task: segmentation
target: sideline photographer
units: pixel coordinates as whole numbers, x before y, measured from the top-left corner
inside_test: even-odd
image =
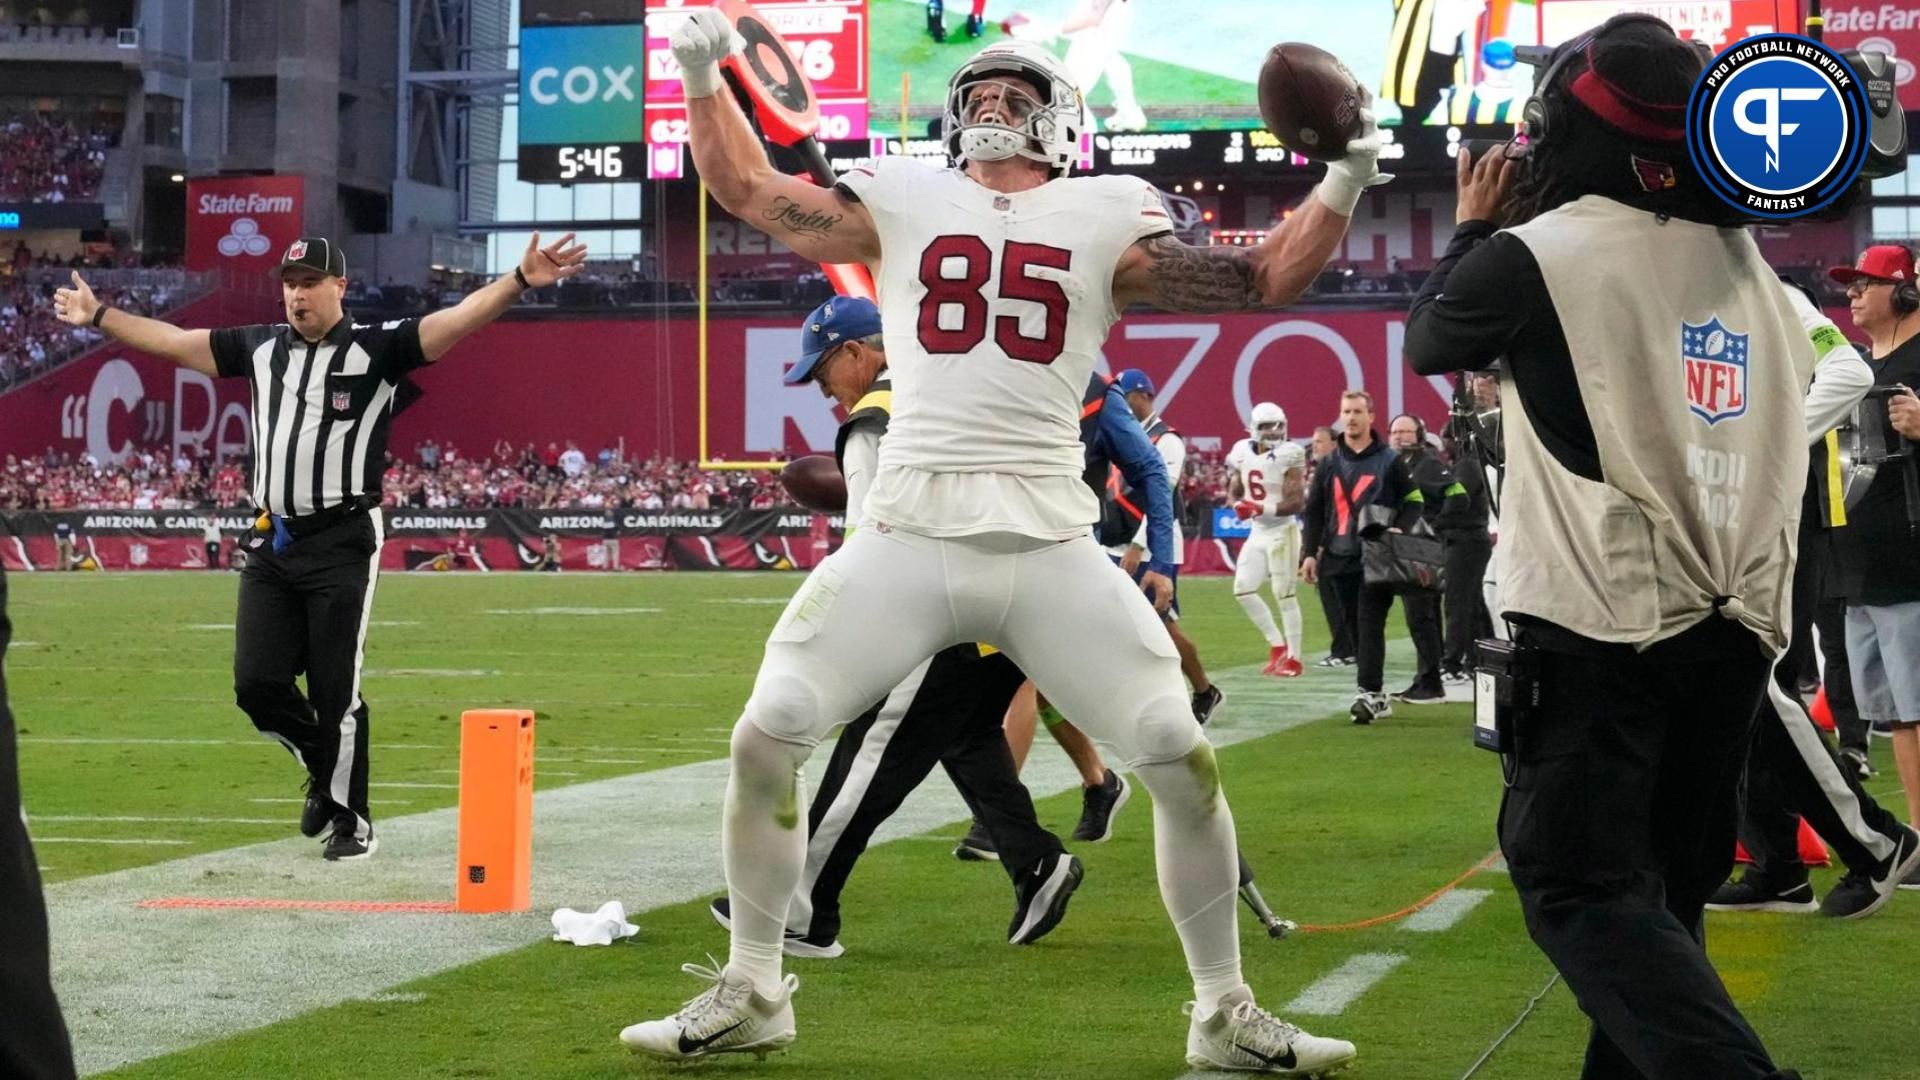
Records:
[[[1499,834],[1529,931],[1594,1021],[1582,1076],[1775,1080],[1784,1078],[1716,975],[1702,944],[1702,906],[1731,868],[1738,778],[1772,659],[1787,643],[1787,594],[1807,451],[1798,432],[1814,350],[1752,238],[1692,169],[1685,147],[1685,106],[1703,58],[1658,18],[1621,15],[1557,49],[1526,112],[1529,142],[1460,162],[1459,229],[1410,310],[1404,355],[1418,374],[1439,375],[1506,358],[1501,381],[1506,476],[1501,502],[1497,615],[1515,627],[1513,681],[1526,688],[1511,731],[1510,782],[1500,813]],[[1690,395],[1685,366],[1718,357],[1740,362],[1742,410]]]

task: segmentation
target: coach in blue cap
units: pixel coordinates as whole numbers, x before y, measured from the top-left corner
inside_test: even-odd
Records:
[[[850,410],[885,366],[880,311],[872,301],[856,297],[837,296],[816,308],[805,320],[801,333],[801,357],[784,375],[786,385],[798,385],[811,381],[819,383],[823,394],[839,401],[842,406]]]

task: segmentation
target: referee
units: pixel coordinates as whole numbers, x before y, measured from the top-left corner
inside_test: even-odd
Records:
[[[340,249],[325,238],[301,238],[289,246],[279,267],[286,323],[191,331],[102,305],[76,271],[72,288],[56,290],[55,313],[68,324],[93,326],[127,346],[166,358],[205,375],[250,379],[253,432],[252,497],[258,513],[254,530],[238,542],[246,556],[236,617],[235,690],[237,703],[262,733],[284,745],[309,772],[300,832],[311,838],[332,827],[323,851],[326,860],[363,859],[377,848],[368,809],[368,707],[359,694],[363,648],[384,534],[380,488],[394,394],[407,372],[437,360],[463,338],[505,313],[525,289],[545,286],[578,272],[587,254],[570,233],[543,250],[535,233],[516,269],[447,310],[377,325],[359,325],[345,315],[346,266]],[[305,671],[306,695],[294,682]]]

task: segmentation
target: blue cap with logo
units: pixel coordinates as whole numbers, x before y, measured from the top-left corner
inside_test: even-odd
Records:
[[[1144,372],[1138,369],[1128,369],[1123,371],[1115,378],[1114,383],[1125,396],[1137,392],[1145,393],[1150,398],[1155,396],[1156,390],[1154,383]]]
[[[786,373],[783,380],[786,385],[799,385],[810,380],[821,360],[834,349],[848,341],[862,339],[881,332],[882,326],[879,310],[872,301],[860,297],[837,296],[822,304],[807,316],[801,332],[802,345],[800,358]]]

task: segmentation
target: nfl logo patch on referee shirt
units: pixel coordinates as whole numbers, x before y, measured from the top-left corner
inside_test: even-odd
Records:
[[[337,412],[345,412],[350,409],[351,401],[351,391],[333,391],[330,398],[332,409]]]

